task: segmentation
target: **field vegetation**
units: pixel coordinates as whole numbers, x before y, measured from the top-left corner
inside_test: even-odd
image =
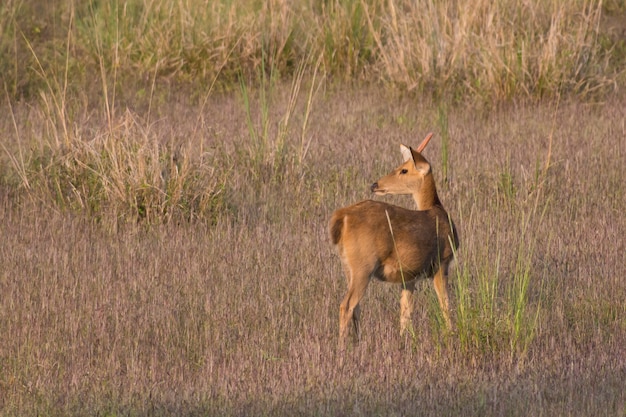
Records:
[[[0,4],[0,316],[0,415],[404,415],[423,414],[526,415],[626,415],[626,340],[626,234],[624,168],[626,157],[626,7],[618,0],[520,1],[384,1],[380,0],[270,1],[131,0],[126,2],[9,0]],[[346,288],[340,265],[326,232],[332,210],[370,197],[368,186],[400,162],[399,143],[416,146],[429,130],[436,135],[424,153],[432,164],[441,199],[457,225],[461,243],[451,275],[453,332],[446,330],[430,280],[417,285],[413,334],[399,336],[399,287],[372,283],[363,302],[361,344],[349,345],[343,363],[337,350],[339,304]],[[384,197],[385,201],[412,208],[411,197]]]

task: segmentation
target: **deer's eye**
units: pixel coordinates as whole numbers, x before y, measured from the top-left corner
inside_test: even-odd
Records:
[[[408,172],[408,170],[406,169],[402,169],[400,172],[400,174],[407,174]]]

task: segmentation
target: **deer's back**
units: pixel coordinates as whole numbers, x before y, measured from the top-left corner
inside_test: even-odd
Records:
[[[393,282],[399,282],[423,275],[431,275],[440,262],[449,262],[453,255],[453,249],[458,246],[458,240],[452,223],[444,209],[438,206],[422,211],[411,210],[382,202],[368,200],[337,210],[333,215],[330,226],[333,242],[337,244],[342,257],[351,262],[356,262],[372,269],[372,274],[378,278]]]

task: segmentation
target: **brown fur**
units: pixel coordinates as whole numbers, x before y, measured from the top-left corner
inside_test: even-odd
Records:
[[[411,320],[412,306],[412,295],[416,279],[433,277],[435,289],[446,321],[449,327],[447,281],[448,267],[453,258],[454,251],[458,246],[458,238],[454,225],[439,200],[429,163],[418,151],[402,146],[405,162],[388,175],[372,185],[371,190],[378,194],[412,194],[419,210],[411,210],[382,202],[367,200],[333,212],[329,227],[332,242],[337,246],[348,284],[348,291],[340,307],[340,345],[345,345],[349,320],[353,322],[357,339],[359,331],[359,302],[363,296],[371,276],[387,282],[402,284],[401,311],[401,331],[405,331]],[[430,139],[429,135],[418,149],[423,149]]]

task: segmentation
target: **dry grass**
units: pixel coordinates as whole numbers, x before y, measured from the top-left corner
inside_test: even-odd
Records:
[[[626,411],[626,291],[624,266],[626,121],[624,97],[603,94],[620,83],[624,46],[620,2],[567,1],[478,3],[471,13],[459,2],[418,3],[381,1],[279,2],[128,2],[116,9],[115,3],[72,2],[43,4],[26,0],[0,4],[0,71],[3,89],[0,117],[0,315],[0,415],[383,415],[433,414],[516,415],[624,415]],[[371,284],[364,300],[362,344],[348,347],[349,359],[337,366],[338,305],[346,287],[340,265],[327,236],[327,219],[334,209],[370,197],[368,185],[399,162],[398,143],[414,144],[430,129],[436,133],[425,154],[433,165],[441,198],[458,227],[461,245],[451,276],[455,332],[446,333],[431,284],[425,281],[416,291],[415,335],[398,336],[399,287]],[[353,80],[374,81],[400,89],[366,86]],[[408,199],[396,197],[384,200],[410,206]]]
[[[307,108],[308,87],[305,82],[294,106],[290,86],[277,86],[267,94],[264,117],[258,94],[250,94],[247,106],[242,93],[210,99],[204,107],[185,105],[185,97],[151,109],[159,121],[146,125],[146,115],[115,114],[113,126],[124,126],[116,148],[124,151],[130,178],[144,159],[142,148],[160,142],[184,150],[192,171],[222,173],[222,206],[209,217],[180,217],[164,222],[129,221],[125,210],[110,208],[94,218],[89,210],[69,211],[23,185],[6,155],[14,155],[17,166],[34,169],[29,155],[39,155],[38,132],[45,134],[49,117],[28,107],[14,106],[15,123],[2,118],[1,134],[10,138],[3,159],[0,325],[6,336],[0,350],[0,407],[2,414],[191,415],[302,415],[442,413],[491,415],[586,414],[622,415],[625,411],[626,339],[624,268],[624,188],[621,180],[626,149],[624,102],[616,99],[597,106],[569,103],[509,107],[493,111],[438,106],[376,90],[320,90]],[[445,114],[448,144],[446,185],[441,177],[442,146],[436,138],[428,149],[444,203],[460,228],[461,247],[452,282],[457,333],[445,334],[431,283],[424,282],[416,291],[415,338],[398,337],[398,287],[372,284],[364,301],[362,343],[347,350],[350,359],[339,369],[336,354],[338,305],[345,288],[339,264],[326,235],[327,218],[334,208],[369,197],[367,185],[399,161],[398,142],[415,143]],[[275,147],[262,156],[251,144],[251,128],[260,133],[266,120],[270,140],[281,132],[281,121],[290,107],[293,121],[284,137],[283,154],[301,156],[277,160]],[[83,141],[98,140],[110,127],[105,114],[75,121]],[[309,107],[309,123],[304,133],[309,150],[302,156],[302,124]],[[100,152],[111,146],[106,135]],[[390,199],[409,206],[404,198]]]

